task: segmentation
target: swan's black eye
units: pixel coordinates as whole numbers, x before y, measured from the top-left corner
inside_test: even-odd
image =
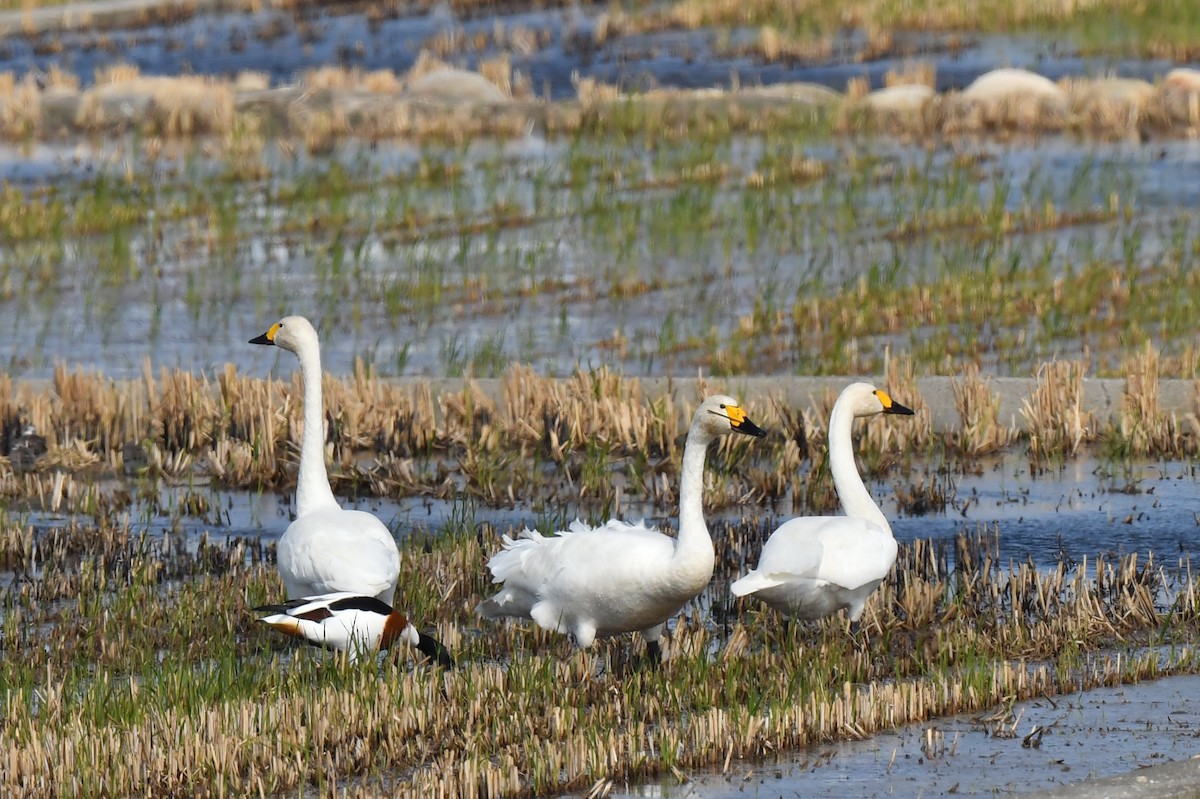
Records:
[[[720,409],[726,409],[726,405],[725,404],[721,404],[719,405]]]

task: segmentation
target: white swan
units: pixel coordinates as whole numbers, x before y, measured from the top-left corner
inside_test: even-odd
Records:
[[[397,641],[410,645],[441,666],[452,667],[455,663],[443,645],[429,636],[422,636],[409,622],[405,616],[378,599],[346,592],[294,599],[284,603],[256,607],[252,610],[270,614],[257,620],[286,634],[303,639],[312,644],[347,652],[352,663],[361,655],[388,649]]]
[[[300,316],[289,316],[276,323],[264,334],[249,341],[253,344],[274,345],[295,353],[299,359],[304,391],[304,424],[296,495],[297,515],[280,539],[277,549],[277,565],[289,599],[339,592],[349,592],[373,597],[391,605],[400,567],[400,555],[394,538],[388,527],[371,513],[340,508],[329,485],[324,459],[324,437],[322,383],[318,335],[308,320]]]
[[[684,449],[681,476],[678,537],[673,538],[645,525],[612,520],[594,529],[576,520],[567,530],[549,538],[527,528],[515,539],[504,535],[503,548],[487,563],[496,583],[503,583],[503,589],[475,608],[486,619],[506,616],[532,619],[545,629],[571,634],[579,647],[589,647],[596,638],[638,630],[647,642],[647,655],[654,663],[661,660],[660,638],[666,621],[707,586],[714,570],[714,549],[701,509],[703,473],[707,445],[715,438],[735,432],[756,436],[766,435],[746,415],[733,397],[714,395],[703,401],[692,420]]]
[[[845,516],[797,517],[782,524],[764,544],[756,568],[730,585],[735,597],[755,594],[768,605],[789,617],[806,620],[820,619],[847,607],[852,625],[856,627],[870,593],[885,579],[895,560],[898,548],[888,522],[864,485],[855,462],[851,433],[853,419],[882,413],[912,415],[914,411],[893,401],[885,392],[861,381],[844,388],[833,408],[828,429],[829,457],[833,480]]]

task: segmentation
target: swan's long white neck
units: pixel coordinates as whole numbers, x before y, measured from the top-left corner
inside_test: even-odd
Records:
[[[321,365],[318,347],[301,346],[296,353],[300,363],[304,394],[304,423],[296,497],[298,518],[325,507],[339,507],[329,485],[324,458],[324,420]]]
[[[855,416],[850,404],[839,401],[835,405],[831,414],[828,437],[831,471],[835,487],[844,513],[848,516],[866,519],[876,524],[883,530],[891,534],[890,524],[869,493],[859,473],[855,460],[852,437],[852,426]]]
[[[703,476],[707,447],[713,438],[694,425],[689,431],[684,448],[680,479],[680,503],[679,532],[675,550],[676,557],[697,556],[715,558],[713,544],[703,516]]]

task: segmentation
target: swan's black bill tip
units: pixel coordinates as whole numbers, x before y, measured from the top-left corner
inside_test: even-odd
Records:
[[[749,419],[745,417],[734,429],[736,432],[756,437],[763,437],[767,435],[767,432],[755,424]]]

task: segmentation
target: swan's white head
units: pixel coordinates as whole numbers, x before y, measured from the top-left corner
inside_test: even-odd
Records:
[[[868,383],[858,382],[847,386],[840,395],[837,401],[838,405],[847,405],[855,417],[867,417],[883,413],[888,414],[913,415],[915,411],[896,402],[885,392]]]
[[[703,400],[695,415],[692,428],[697,428],[711,438],[736,432],[757,437],[765,436],[767,433],[750,420],[735,398],[724,395],[713,395]]]
[[[315,352],[318,346],[318,335],[310,322],[304,316],[288,316],[273,325],[263,334],[253,339],[248,343],[266,345],[274,345],[298,354],[303,349]]]

